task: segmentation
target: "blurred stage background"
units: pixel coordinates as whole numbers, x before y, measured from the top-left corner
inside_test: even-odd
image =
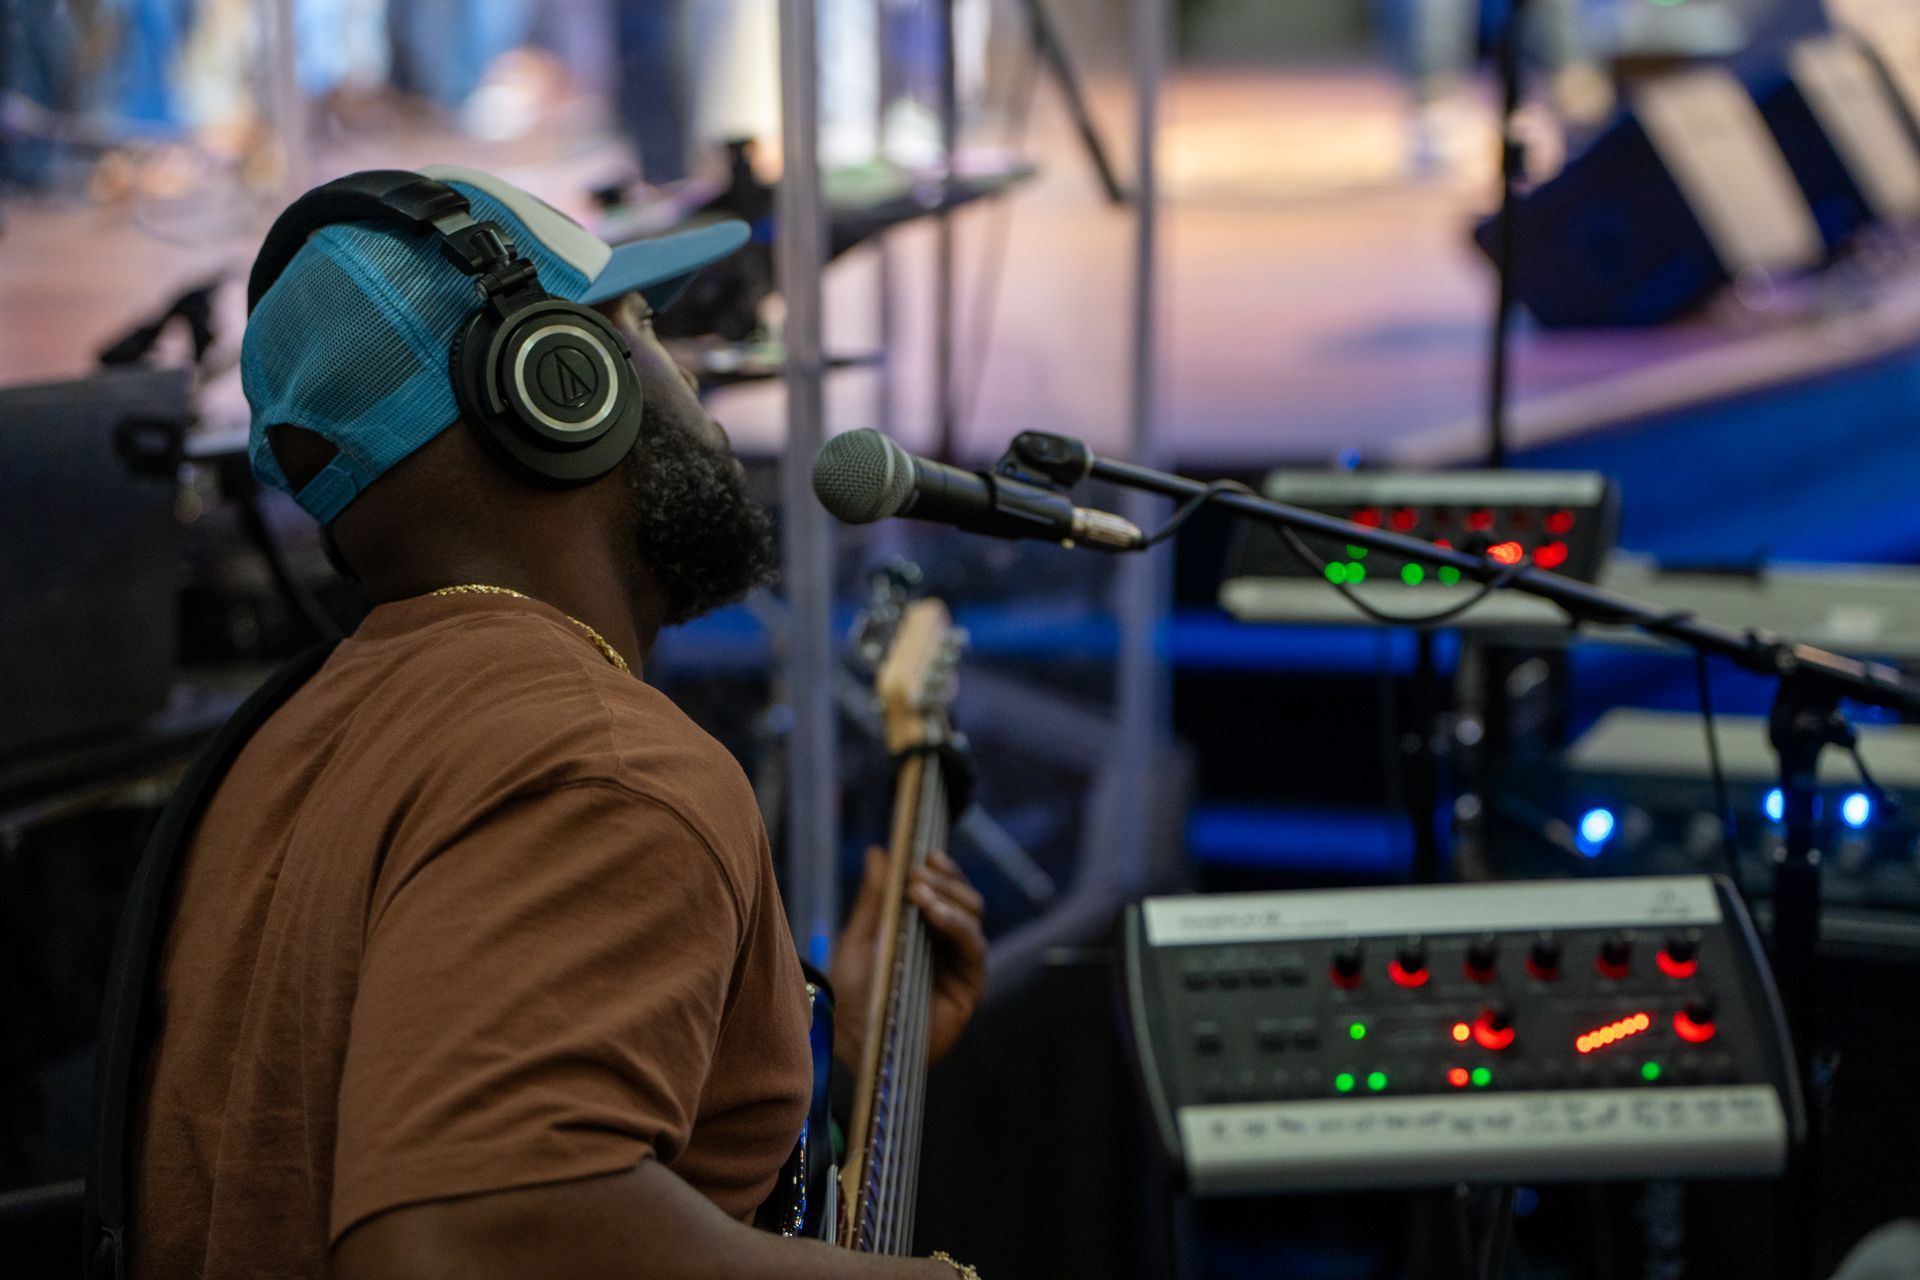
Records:
[[[244,271],[270,218],[298,190],[353,169],[453,162],[496,170],[612,237],[725,210],[753,218],[763,272],[780,157],[772,0],[12,0],[0,70],[0,618],[13,723],[0,731],[0,1193],[61,1184],[78,1173],[97,990],[126,869],[184,754],[270,665],[306,643],[313,609],[350,624],[360,606],[292,505],[252,491],[231,453],[246,424],[236,371]],[[1329,1197],[1224,1209],[1171,1202],[1148,1158],[1114,1025],[1107,941],[1119,901],[1144,892],[1404,880],[1427,830],[1453,875],[1587,875],[1710,865],[1705,773],[1638,769],[1651,744],[1700,734],[1691,660],[1587,637],[1441,632],[1430,645],[1327,608],[1298,618],[1237,618],[1219,602],[1237,535],[1204,513],[1180,540],[1152,636],[1169,703],[1143,806],[1114,757],[1121,628],[1109,561],[912,526],[843,531],[835,547],[839,623],[850,626],[873,568],[906,557],[973,635],[959,717],[980,748],[982,812],[954,850],[989,897],[996,984],[975,1036],[935,1078],[920,1235],[997,1277],[1158,1276],[1185,1249],[1189,1276],[1422,1274],[1404,1241],[1404,1197]],[[1619,486],[1621,572],[1690,571],[1761,623],[1905,663],[1920,655],[1920,432],[1920,21],[1910,4],[1797,0],[1528,0],[1520,136],[1529,162],[1508,449],[1515,467],[1603,472]],[[1161,107],[1153,404],[1157,460],[1174,471],[1259,483],[1272,469],[1473,468],[1485,458],[1493,271],[1474,234],[1499,203],[1500,99],[1488,58],[1511,13],[1501,0],[1183,0]],[[926,215],[940,150],[941,0],[822,0],[822,155],[839,252],[824,276],[830,430],[878,425],[914,449],[985,464],[1021,429],[1065,432],[1117,453],[1130,438],[1136,206],[1104,194],[1058,78],[1036,51],[1031,3],[955,0],[951,27],[960,94],[958,171],[980,194],[957,211],[945,397],[936,220]],[[1843,1050],[1823,1251],[1829,1262],[1872,1225],[1918,1209],[1896,1083],[1920,1050],[1913,1019],[1885,1020],[1920,961],[1920,828],[1904,813],[1875,813],[1864,834],[1834,831],[1833,1040]],[[1666,174],[1729,161],[1702,127],[1692,159],[1632,141],[1676,77],[1722,75],[1764,107],[1804,40],[1853,49],[1894,132],[1829,144],[1826,187],[1800,186],[1801,136],[1751,111],[1791,215],[1754,230]],[[1516,1275],[1748,1274],[1767,1243],[1738,1213],[1739,1187],[1544,1188],[1523,1198]],[[668,634],[647,672],[743,758],[776,830],[781,811],[780,599],[770,594]],[[679,344],[769,502],[784,441],[779,300],[755,277],[688,322]],[[1039,0],[1124,189],[1135,186],[1134,8],[1120,0]],[[884,757],[850,713],[843,746],[845,867],[885,821]],[[131,474],[112,434],[130,412],[190,424],[182,448]],[[1722,737],[1759,749],[1762,682],[1715,672]],[[1751,889],[1775,840],[1759,764],[1736,780]],[[1920,754],[1907,726],[1887,725],[1878,766],[1893,793],[1920,789]],[[1618,312],[1554,326],[1558,282]],[[1138,812],[1152,815],[1142,856],[1118,867],[1109,854]],[[1611,834],[1591,848],[1566,833],[1602,808]],[[1555,211],[1549,191],[1612,218],[1603,226]],[[1596,731],[1643,735],[1604,760]],[[144,350],[135,332],[174,311]]]

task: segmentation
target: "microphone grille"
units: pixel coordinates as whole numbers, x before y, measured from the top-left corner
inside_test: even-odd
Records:
[[[905,506],[913,491],[914,473],[911,455],[877,430],[861,429],[840,434],[825,443],[817,455],[812,471],[813,492],[828,512],[843,522],[857,524],[870,523],[895,514]]]

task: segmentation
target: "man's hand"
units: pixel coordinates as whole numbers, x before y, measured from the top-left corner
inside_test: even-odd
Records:
[[[982,926],[983,899],[945,852],[934,852],[909,881],[907,895],[926,921],[933,946],[933,980],[931,992],[929,1062],[938,1061],[950,1051],[974,1013],[985,988],[987,945]],[[888,853],[873,847],[867,853],[865,874],[846,926],[834,950],[829,977],[835,992],[835,1054],[847,1063],[859,1063],[889,868]]]

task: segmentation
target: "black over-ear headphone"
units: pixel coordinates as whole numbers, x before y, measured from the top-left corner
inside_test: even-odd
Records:
[[[474,221],[467,198],[448,184],[409,171],[365,171],[327,183],[296,200],[274,222],[255,261],[248,283],[249,314],[316,230],[335,223],[373,220],[420,234],[435,233],[442,255],[473,279],[482,304],[457,335],[450,352],[450,375],[461,414],[502,462],[526,479],[552,486],[581,485],[609,472],[632,449],[641,424],[643,396],[624,340],[613,326],[590,308],[546,294],[529,259],[522,258],[497,223]]]

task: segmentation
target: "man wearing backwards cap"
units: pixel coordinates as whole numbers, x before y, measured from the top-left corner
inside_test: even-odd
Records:
[[[206,809],[181,868],[152,1000],[158,1016],[135,1140],[135,1276],[538,1277],[953,1277],[948,1262],[860,1255],[747,1227],[797,1138],[810,1088],[807,997],[751,790],[734,759],[636,674],[660,629],[735,599],[771,575],[771,534],[725,438],[651,332],[650,318],[696,270],[745,242],[737,222],[613,248],[525,192],[472,170],[429,169],[533,266],[547,296],[594,307],[629,345],[641,403],[637,439],[601,476],[563,485],[530,482],[456,404],[449,359],[480,298],[440,233],[380,221],[333,221],[295,239],[255,300],[242,352],[255,472],[315,515],[375,606],[361,626],[249,741]],[[931,1052],[949,1049],[977,1003],[985,973],[979,897],[943,856],[911,888],[938,938]],[[842,1010],[863,1008],[884,866],[873,856],[833,971]],[[518,359],[564,408],[595,366],[589,357]]]

